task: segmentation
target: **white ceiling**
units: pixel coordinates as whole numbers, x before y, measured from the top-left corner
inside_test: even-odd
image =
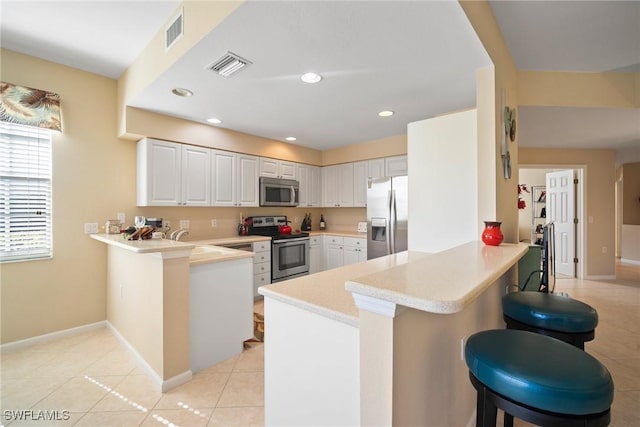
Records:
[[[232,15],[134,101],[137,106],[197,121],[216,115],[224,120],[223,127],[280,140],[289,135],[297,136],[299,144],[321,149],[406,133],[406,123],[474,105],[474,70],[489,62],[457,2],[383,2],[263,2],[251,1],[238,8]],[[179,1],[142,1],[40,2],[3,0],[0,5],[2,47],[114,78],[120,76],[174,12]],[[536,1],[489,1],[517,68],[533,70],[594,71],[638,71],[640,62],[640,1],[578,1],[558,2]],[[519,107],[519,141],[522,146],[640,149],[640,128],[637,111],[619,109],[524,107]],[[254,63],[229,80],[202,69],[229,49]],[[325,80],[315,85],[301,84],[297,75],[310,70],[323,74]],[[187,86],[197,95],[183,100],[169,94],[169,88]],[[384,108],[397,111],[393,118],[381,119],[375,114]]]

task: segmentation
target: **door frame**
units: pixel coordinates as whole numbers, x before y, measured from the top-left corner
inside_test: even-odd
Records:
[[[588,262],[587,255],[587,234],[586,232],[587,222],[585,218],[586,209],[587,165],[553,164],[518,164],[519,169],[541,169],[564,170],[573,169],[578,180],[578,185],[576,189],[576,215],[578,219],[578,227],[576,227],[576,255],[579,261],[576,270],[576,279],[584,279],[586,274],[586,266]]]

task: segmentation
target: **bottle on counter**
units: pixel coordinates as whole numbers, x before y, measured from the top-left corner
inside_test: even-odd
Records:
[[[321,215],[319,229],[321,230],[325,230],[326,228],[326,223],[322,214]]]

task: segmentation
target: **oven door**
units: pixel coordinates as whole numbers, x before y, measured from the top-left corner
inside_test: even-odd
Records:
[[[300,276],[309,274],[309,237],[302,237],[300,238],[293,238],[278,240],[273,240],[272,245],[272,282],[276,282]]]
[[[260,177],[259,183],[260,189],[260,206],[271,206],[290,207],[297,206],[299,202],[299,185],[298,181],[293,180],[264,177]]]

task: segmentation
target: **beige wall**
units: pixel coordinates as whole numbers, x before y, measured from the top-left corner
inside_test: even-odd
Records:
[[[494,65],[486,69],[478,70],[477,75],[478,151],[478,212],[479,220],[494,220],[502,222],[501,228],[506,242],[514,243],[518,241],[517,185],[518,181],[518,140],[508,143],[511,159],[511,179],[504,178],[501,154],[501,144],[503,136],[502,114],[504,93],[504,105],[515,109],[518,105],[517,72],[491,9],[487,1],[459,1],[462,7]]]
[[[337,148],[322,151],[322,160],[321,165],[330,165],[356,161],[360,160],[403,155],[407,153],[407,135],[403,134],[372,141],[365,142]]]
[[[588,277],[615,275],[615,197],[615,151],[610,150],[541,149],[519,148],[520,167],[528,165],[547,166],[562,165],[560,167],[585,166],[586,170],[585,193],[586,208],[585,217],[587,221],[584,242],[586,246],[586,273]],[[603,247],[607,247],[607,252],[603,253]]]
[[[134,215],[135,195],[135,144],[116,138],[116,82],[110,79],[2,49],[1,54],[1,78],[8,82],[60,93],[63,131],[53,135],[53,259],[1,264],[1,318],[1,342],[5,343],[104,320],[106,316],[106,296],[105,292],[106,268],[104,245],[92,240],[83,233],[83,222],[98,222],[102,224],[118,212],[125,212],[130,219]]]
[[[623,195],[622,206],[623,204],[623,213],[622,220],[623,224],[634,225],[640,225],[640,163],[630,163],[622,165]]]

